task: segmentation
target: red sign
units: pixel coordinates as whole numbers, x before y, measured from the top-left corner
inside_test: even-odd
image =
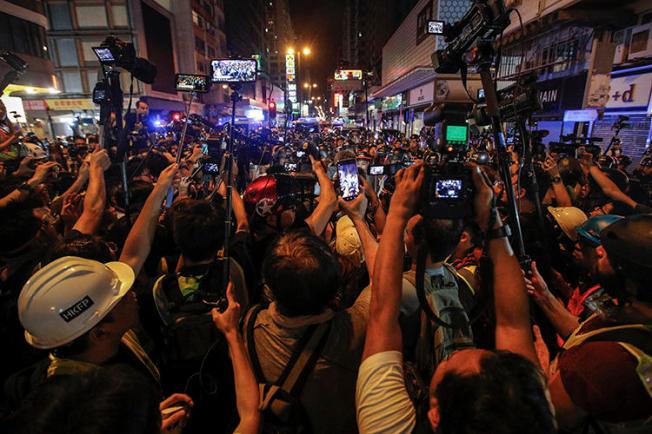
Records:
[[[44,100],[27,100],[23,99],[22,104],[23,102],[23,106],[26,111],[44,111],[48,109]]]

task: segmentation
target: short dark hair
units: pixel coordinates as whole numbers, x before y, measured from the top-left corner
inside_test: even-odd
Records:
[[[225,216],[223,209],[213,207],[205,200],[190,200],[185,202],[183,207],[175,211],[173,218],[173,237],[176,244],[180,249],[184,257],[192,261],[203,261],[215,256],[223,245]]]
[[[422,219],[413,227],[413,236],[415,240],[422,240],[426,243],[432,262],[437,262],[445,260],[454,250],[459,243],[464,227],[464,219]]]
[[[338,262],[328,245],[321,239],[305,230],[299,230],[286,233],[277,239],[270,248],[263,264],[263,279],[272,292],[281,312],[288,316],[296,316],[317,314],[323,311],[336,294],[339,284]]]
[[[439,408],[440,422],[439,427],[444,434],[472,434],[487,433],[502,434],[527,432],[533,434],[552,434],[557,432],[553,415],[545,393],[544,377],[542,372],[530,361],[519,355],[509,352],[497,352],[481,358],[479,374],[462,375],[452,372],[445,375],[435,390]]]
[[[33,214],[33,210],[29,208],[27,204],[16,201],[0,209],[0,238],[2,241],[0,244],[0,255],[7,254],[25,245],[36,237],[41,226],[41,221]]]
[[[63,241],[57,244],[52,250],[49,256],[50,261],[67,256],[75,256],[90,259],[104,263],[116,260],[115,255],[111,250],[110,246],[99,236],[83,234],[74,231],[66,235]]]
[[[144,104],[148,106],[149,108],[149,105],[147,101],[141,99],[136,102],[136,108],[138,108],[140,104]]]

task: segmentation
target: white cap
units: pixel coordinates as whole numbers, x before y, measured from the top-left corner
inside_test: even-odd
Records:
[[[97,261],[76,257],[63,257],[46,265],[33,275],[23,287],[18,300],[18,309],[19,319],[25,330],[25,337],[28,343],[36,348],[49,349],[68,344],[93,328],[107,315],[130,289],[135,279],[134,271],[129,265],[119,262],[102,263]]]
[[[575,242],[579,238],[576,229],[578,226],[582,224],[588,219],[586,215],[581,209],[574,207],[548,207],[548,210],[554,218],[561,229],[571,241]]]

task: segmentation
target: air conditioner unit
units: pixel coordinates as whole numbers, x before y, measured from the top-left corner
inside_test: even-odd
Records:
[[[629,39],[631,35],[631,29],[625,29],[614,33],[613,37],[613,41],[616,46],[615,50],[613,64],[619,64],[624,63],[627,59],[628,47],[629,43]]]
[[[633,27],[630,40],[629,49],[628,60],[637,59],[645,57],[652,57],[652,23],[648,23],[643,25]]]

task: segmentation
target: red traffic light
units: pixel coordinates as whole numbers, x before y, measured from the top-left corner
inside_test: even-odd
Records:
[[[273,102],[269,102],[269,107],[268,105],[269,110],[275,110],[276,108],[276,103],[272,101]]]
[[[276,105],[275,101],[271,101],[268,103],[268,107],[269,115],[270,119],[274,119],[276,116]]]

